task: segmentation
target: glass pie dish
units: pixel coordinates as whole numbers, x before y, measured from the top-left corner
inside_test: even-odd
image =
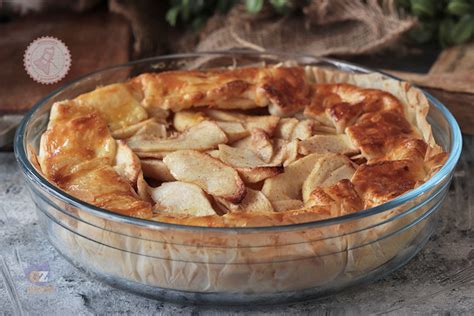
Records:
[[[450,155],[443,167],[422,185],[384,204],[352,214],[316,221],[281,226],[251,227],[202,227],[165,223],[123,216],[86,203],[62,191],[49,182],[35,169],[31,153],[38,150],[41,135],[47,127],[51,106],[57,101],[74,98],[99,86],[123,81],[142,73],[181,69],[202,69],[229,66],[269,65],[291,60],[301,65],[319,66],[354,73],[367,73],[373,70],[334,60],[293,54],[241,52],[235,51],[186,54],[157,57],[108,68],[85,76],[52,93],[36,104],[25,117],[18,129],[15,140],[15,152],[36,206],[41,227],[54,247],[71,263],[110,284],[144,295],[171,301],[220,304],[235,304],[246,303],[269,304],[303,300],[330,294],[348,287],[380,278],[401,267],[422,249],[435,228],[436,214],[446,196],[462,146],[460,129],[450,112],[437,100],[425,93],[431,105],[427,118],[437,143]]]

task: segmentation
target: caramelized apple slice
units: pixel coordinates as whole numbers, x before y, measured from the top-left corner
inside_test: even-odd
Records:
[[[287,140],[291,140],[293,131],[297,125],[299,121],[295,118],[281,118],[275,130],[274,137]]]
[[[272,141],[268,135],[264,130],[258,128],[254,128],[251,132],[251,147],[255,152],[264,162],[269,163],[273,156],[274,150]]]
[[[148,178],[156,179],[157,180],[163,182],[175,181],[176,180],[172,175],[167,167],[162,160],[154,159],[141,159],[141,166],[143,171],[143,175]]]
[[[152,137],[163,139],[167,138],[168,136],[167,127],[165,124],[154,122],[147,122],[149,123],[143,125],[136,133],[135,135],[148,135]]]
[[[151,190],[151,188],[145,180],[142,172],[140,172],[138,176],[137,183],[137,190],[136,190],[139,197],[143,200],[149,203],[153,204],[154,201],[152,199],[150,194]]]
[[[158,187],[150,190],[152,199],[156,202],[154,209],[160,212],[178,214],[183,214],[197,216],[215,215],[216,214],[204,192],[200,187],[194,184],[184,182],[177,181],[173,182],[167,182],[162,184]]]
[[[217,197],[221,197],[232,203],[240,203],[245,196],[246,189],[242,180],[238,175],[237,171],[220,161],[209,156],[209,155],[192,150],[181,150],[168,154],[163,160],[173,176],[178,180],[196,184],[209,194]]]
[[[340,153],[349,155],[358,153],[358,149],[353,145],[349,137],[343,134],[337,135],[315,135],[307,139],[300,142],[299,145],[298,152],[303,155],[307,155],[311,153],[316,153],[320,154],[327,153]]]
[[[285,167],[297,160],[298,156],[298,147],[299,141],[295,140],[289,141],[281,139],[274,139],[274,149],[275,153],[270,162],[273,164],[283,164]]]
[[[255,183],[276,175],[284,171],[282,165],[271,165],[266,163],[257,156],[252,150],[241,148],[235,148],[225,145],[219,145],[219,159],[225,163],[235,168],[239,173],[244,181],[248,183]]]
[[[232,212],[256,212],[260,213],[265,212],[273,212],[274,210],[272,205],[266,196],[260,191],[247,188],[247,193],[245,197],[240,204],[233,204],[225,200],[221,199],[217,199],[217,202],[222,205],[225,210],[225,213]]]
[[[271,136],[274,132],[279,122],[280,118],[276,116],[266,115],[261,115],[257,116],[247,115],[241,113],[212,109],[208,109],[204,111],[206,115],[212,119],[217,121],[232,122],[238,122],[243,124],[246,129],[250,131],[255,128],[261,129]]]
[[[130,184],[135,188],[138,176],[141,171],[140,160],[126,144],[123,140],[117,140],[117,146],[116,155],[113,167],[116,172],[121,176],[129,181]]]
[[[246,137],[250,134],[248,130],[243,127],[242,123],[236,122],[226,122],[216,121],[215,123],[224,131],[227,136],[230,143],[234,142]]]
[[[302,185],[314,167],[315,163],[319,160],[321,156],[317,154],[311,154],[296,161],[288,165],[283,173],[271,178],[266,179],[262,189],[262,192],[268,197],[271,202],[285,200],[302,200]]]
[[[182,134],[174,138],[163,139],[155,137],[149,137],[145,136],[141,137],[138,136],[128,140],[128,144],[134,151],[145,152],[167,152],[188,149],[204,151],[210,149],[216,148],[218,144],[227,143],[228,139],[225,133],[215,123],[208,121],[204,121],[187,130]]]
[[[291,139],[294,140],[296,139],[303,140],[310,138],[313,134],[313,128],[315,124],[313,120],[302,120],[297,123],[293,130],[291,134]]]
[[[325,154],[316,163],[313,169],[303,184],[302,189],[303,199],[306,203],[311,193],[315,188],[331,186],[343,179],[351,179],[355,171],[355,169],[351,161],[345,155],[337,154]]]
[[[112,136],[117,139],[121,139],[128,138],[132,136],[137,133],[137,131],[141,129],[143,127],[152,122],[156,122],[155,118],[151,118],[144,121],[139,122],[116,130],[112,132]]]
[[[184,110],[186,111],[181,111],[174,114],[173,121],[173,127],[178,131],[183,132],[188,129],[194,126],[207,119],[203,112],[189,111]]]

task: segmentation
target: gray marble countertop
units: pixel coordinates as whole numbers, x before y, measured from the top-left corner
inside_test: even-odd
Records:
[[[0,314],[35,314],[48,315],[114,313],[141,314],[218,314],[223,313],[296,314],[300,313],[329,314],[400,314],[435,313],[474,314],[474,196],[474,137],[464,137],[464,151],[456,172],[453,184],[439,217],[439,224],[436,231],[424,249],[407,265],[389,276],[372,284],[347,290],[333,296],[309,302],[288,305],[259,307],[249,306],[227,308],[177,305],[144,298],[109,286],[92,279],[72,266],[47,242],[38,225],[34,207],[12,153],[0,153]],[[49,272],[47,286],[43,286],[40,291],[29,282],[25,272],[39,267]]]

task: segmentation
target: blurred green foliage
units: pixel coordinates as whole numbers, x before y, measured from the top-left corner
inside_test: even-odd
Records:
[[[409,32],[409,38],[420,44],[436,41],[443,47],[459,44],[474,40],[474,0],[397,0],[398,8],[418,18],[419,24]],[[269,3],[278,14],[288,14],[298,9],[295,3],[301,6],[309,2],[309,0],[304,1],[284,0],[169,0],[170,6],[165,18],[171,26],[175,26],[179,24],[191,27],[196,30],[203,26],[207,20],[216,12],[225,13],[240,1],[244,2],[247,12],[256,14],[261,10],[265,1]]]
[[[225,13],[236,4],[239,3],[239,0],[170,0],[170,7],[166,15],[166,19],[170,25],[175,26],[180,22],[191,26],[195,29],[199,29],[206,21],[210,17],[216,12]],[[268,0],[275,11],[281,14],[285,14],[291,12],[292,4],[290,0]],[[244,0],[246,10],[250,13],[258,13],[262,8],[265,0]]]
[[[422,44],[434,41],[437,41],[443,47],[459,44],[474,40],[474,0],[398,0],[397,5],[408,13],[417,17],[419,22],[417,26],[408,33],[409,37],[418,43]]]

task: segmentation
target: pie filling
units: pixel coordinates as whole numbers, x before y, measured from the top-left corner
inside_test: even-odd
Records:
[[[64,191],[88,203],[120,214],[159,221],[202,226],[264,226],[297,223],[344,215],[384,203],[424,183],[443,165],[448,155],[434,142],[426,117],[429,105],[421,92],[407,84],[375,75],[354,75],[313,67],[268,66],[257,68],[241,68],[201,71],[177,71],[143,74],[126,82],[100,87],[76,98],[55,103],[52,108],[48,127],[42,136],[38,158],[38,170],[51,182]]]

